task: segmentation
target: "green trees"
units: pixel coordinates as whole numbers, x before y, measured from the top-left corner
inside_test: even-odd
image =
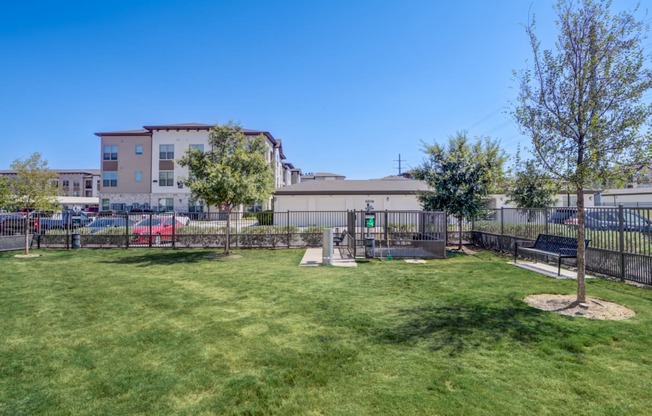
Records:
[[[10,196],[11,196],[10,192],[8,179],[4,177],[0,177],[0,208],[8,209],[10,205],[11,200]]]
[[[496,142],[489,139],[478,139],[474,144],[470,144],[465,132],[459,132],[454,136],[450,137],[447,148],[437,143],[423,146],[427,157],[423,164],[414,170],[414,177],[428,183],[432,190],[419,195],[419,199],[425,210],[444,210],[458,219],[459,235],[459,250],[462,246],[462,222],[464,218],[471,219],[477,218],[484,210],[486,205],[485,197],[503,183],[503,171],[502,167],[506,158]]]
[[[515,165],[513,182],[508,188],[506,194],[508,198],[507,202],[515,204],[517,207],[526,209],[533,208],[544,208],[555,204],[555,200],[554,196],[558,190],[558,184],[542,171],[534,160],[528,160],[523,162],[518,159]]]
[[[209,132],[209,143],[212,149],[205,152],[195,149],[190,149],[179,161],[179,165],[189,167],[189,177],[182,182],[192,190],[193,197],[202,199],[210,206],[220,206],[227,212],[225,254],[230,253],[230,214],[238,206],[251,204],[268,199],[274,189],[273,184],[273,171],[271,165],[266,161],[265,154],[266,150],[265,139],[262,135],[257,137],[246,137],[239,126],[232,123],[224,125],[215,125]]]
[[[55,173],[47,168],[47,161],[41,159],[40,153],[33,153],[30,157],[24,160],[15,160],[10,166],[16,173],[16,177],[7,181],[11,201],[10,205],[15,209],[26,208],[30,208],[39,211],[53,210],[58,205],[57,196],[57,189],[52,182],[59,176]],[[29,237],[30,233],[29,226],[30,221],[25,220],[25,254],[29,254]]]
[[[651,143],[649,134],[642,134],[641,129],[652,113],[652,106],[643,103],[643,93],[652,87],[652,71],[644,66],[646,57],[642,44],[646,27],[629,12],[610,15],[611,2],[594,0],[560,0],[555,7],[558,18],[559,35],[554,50],[541,50],[533,22],[525,28],[533,51],[533,66],[516,74],[520,82],[520,92],[513,114],[523,132],[531,136],[538,161],[549,174],[571,185],[577,194],[578,221],[578,240],[584,240],[584,188],[605,182],[614,176],[626,174],[630,168],[640,165],[647,158]],[[583,243],[578,246],[578,279],[577,302],[585,302],[585,251]]]

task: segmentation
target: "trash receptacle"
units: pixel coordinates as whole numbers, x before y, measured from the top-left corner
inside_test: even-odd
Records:
[[[365,240],[365,258],[374,258],[375,256],[375,237],[366,237]]]
[[[71,235],[72,241],[72,245],[71,243],[72,249],[77,249],[81,248],[81,240],[80,236],[82,236],[78,233],[74,233]]]

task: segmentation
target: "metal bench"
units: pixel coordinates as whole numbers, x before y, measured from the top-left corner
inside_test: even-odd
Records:
[[[560,276],[561,261],[565,258],[577,258],[578,240],[577,238],[545,234],[539,234],[533,245],[529,246],[519,246],[519,242],[515,242],[514,247],[514,262],[516,263],[518,253],[521,252],[557,257],[558,261],[558,276]],[[585,247],[588,247],[590,240],[585,240]]]
[[[336,235],[333,237],[333,241],[337,247],[345,239],[348,234],[348,231],[344,231],[339,235],[340,236]]]

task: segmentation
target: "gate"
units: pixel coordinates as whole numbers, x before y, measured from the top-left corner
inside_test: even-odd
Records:
[[[373,244],[373,250],[367,250],[367,256],[377,258],[445,258],[445,253],[447,229],[445,212],[405,211],[361,211],[350,211],[347,216],[347,231],[355,238],[350,243],[352,252],[358,257],[362,257],[365,253],[365,243]]]

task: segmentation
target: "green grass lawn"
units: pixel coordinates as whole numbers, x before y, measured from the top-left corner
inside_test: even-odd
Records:
[[[356,268],[298,268],[303,250],[240,250],[241,258],[210,259],[208,250],[113,250],[40,251],[42,258],[14,259],[14,253],[0,253],[0,414],[97,415],[153,414],[288,415],[539,415],[582,414],[628,415],[652,413],[652,290],[606,281],[588,281],[588,295],[624,304],[638,312],[630,321],[608,322],[566,317],[529,308],[522,300],[526,295],[540,293],[575,293],[575,282],[550,279],[507,265],[507,259],[487,252],[474,256],[459,255],[418,265],[399,261],[363,262]]]

